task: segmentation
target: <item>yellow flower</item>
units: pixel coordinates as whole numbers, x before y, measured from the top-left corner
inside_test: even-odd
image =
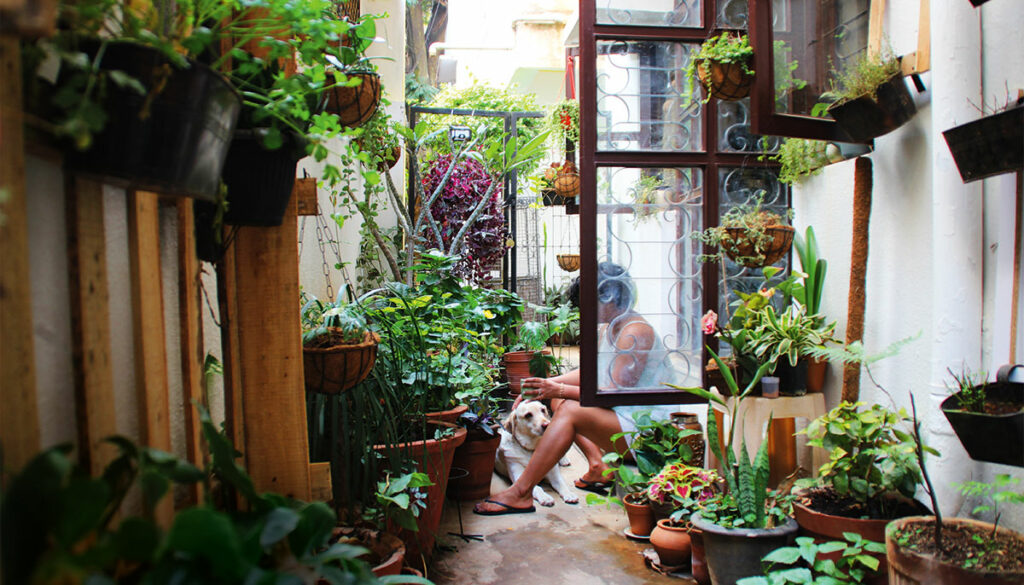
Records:
[[[484,315],[487,319],[491,319],[495,318],[495,314],[492,311],[488,310],[484,310]]]

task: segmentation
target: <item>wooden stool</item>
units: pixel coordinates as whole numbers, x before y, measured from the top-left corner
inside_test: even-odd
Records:
[[[826,414],[824,394],[817,392],[795,397],[782,396],[777,398],[749,397],[742,402],[738,415],[740,417],[734,438],[734,452],[738,458],[740,444],[745,440],[748,456],[753,460],[765,436],[764,431],[769,419],[773,419],[772,432],[768,437],[771,471],[769,483],[774,486],[796,468],[795,418],[814,419]],[[819,469],[828,459],[828,453],[822,448],[807,447],[812,469],[808,470],[815,476]],[[711,402],[719,427],[720,444],[729,424],[728,410],[715,402]],[[730,410],[733,406],[734,397],[725,398],[714,389],[713,394],[724,399]],[[709,452],[709,466],[720,467],[719,463]],[[808,459],[805,453],[804,461]]]

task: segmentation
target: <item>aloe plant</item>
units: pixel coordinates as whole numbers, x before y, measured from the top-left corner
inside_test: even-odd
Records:
[[[715,514],[717,523],[746,528],[764,528],[768,526],[769,516],[767,512],[768,495],[767,488],[770,467],[766,440],[762,442],[752,462],[748,454],[745,439],[740,444],[740,454],[737,461],[734,448],[735,430],[741,404],[752,392],[771,364],[766,362],[759,367],[752,379],[741,393],[736,382],[729,369],[715,352],[708,348],[734,398],[731,405],[719,395],[700,388],[691,388],[669,385],[679,390],[685,391],[720,405],[725,409],[730,421],[728,431],[724,436],[724,443],[719,441],[718,425],[714,413],[713,407],[709,404],[707,421],[708,445],[717,458],[724,463],[728,494],[721,499],[722,505],[708,508]],[[768,430],[772,423],[769,418]]]

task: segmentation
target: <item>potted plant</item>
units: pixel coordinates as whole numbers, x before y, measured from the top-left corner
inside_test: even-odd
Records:
[[[767,305],[757,313],[758,320],[755,327],[753,353],[759,362],[772,364],[771,371],[780,378],[780,388],[784,393],[797,394],[806,392],[807,372],[811,351],[833,341],[835,322],[826,324],[815,315],[809,315],[803,305],[798,303],[790,305],[777,315],[773,306]]]
[[[964,183],[971,182],[1007,172],[1020,171],[1024,164],[1024,98],[1019,98],[1014,102],[1010,102],[1000,111],[944,131],[943,135],[953,157]]]
[[[371,61],[365,55],[365,51],[370,45],[376,35],[374,17],[364,16],[345,33],[341,44],[337,48],[332,72],[335,78],[335,83],[327,93],[326,111],[337,116],[340,124],[354,129],[364,124],[375,114],[381,102],[381,84],[380,77]]]
[[[457,423],[468,431],[466,441],[456,449],[452,466],[454,470],[461,470],[465,472],[465,476],[455,476],[450,479],[446,495],[456,501],[471,501],[480,500],[489,496],[495,460],[495,454],[501,442],[500,425],[488,412],[489,408],[483,404],[490,402],[485,399],[476,403],[459,417]]]
[[[935,516],[912,516],[893,521],[886,528],[886,546],[890,581],[900,585],[935,584],[946,585],[1007,584],[1024,582],[1024,535],[998,525],[999,515],[997,511],[994,523],[961,518],[944,518],[940,511],[935,490],[925,466],[925,451],[935,453],[923,445],[920,435],[920,422],[916,414],[916,405],[912,394],[913,435],[917,445],[916,453]],[[989,485],[974,483],[961,486],[962,490],[973,495],[992,497],[994,508],[1002,501],[1023,502],[1024,497],[1009,490],[1003,491],[1009,480],[997,478],[996,483]]]
[[[348,292],[347,285],[339,291],[338,298],[332,303],[325,303],[303,293],[304,303],[300,312],[303,328],[303,360],[306,392],[336,393],[348,390],[364,380],[370,373],[376,360],[378,346],[380,339],[379,335],[369,330],[364,318],[342,297]]]
[[[778,548],[763,558],[764,576],[747,577],[739,580],[736,585],[784,585],[788,583],[828,583],[832,585],[853,585],[866,583],[869,576],[878,570],[877,554],[886,552],[884,544],[868,540],[855,533],[848,533],[844,535],[845,541],[834,540],[820,543],[809,537],[803,536],[796,538],[796,546]]]
[[[657,524],[651,533],[651,542],[658,554],[662,565],[677,566],[689,564],[691,560],[692,546],[691,533],[699,531],[690,525],[690,517],[708,500],[718,493],[720,485],[720,479],[714,471],[691,466],[680,462],[668,463],[648,481],[647,498],[653,503],[669,503],[674,510],[669,517],[658,519]]]
[[[385,173],[396,165],[400,157],[402,150],[399,135],[395,129],[395,124],[391,117],[384,108],[378,108],[374,114],[359,128],[355,141],[360,153],[365,153],[369,160],[365,161],[366,166],[381,173]],[[381,104],[386,105],[386,99]]]
[[[80,2],[59,2],[59,19],[63,24],[52,38],[25,46],[27,125],[55,138],[65,151],[65,164],[70,169],[134,188],[210,200],[217,195],[222,167],[241,104],[237,92],[215,68],[195,60],[218,40],[234,33],[229,3],[207,3],[196,5],[186,15],[174,15],[151,4],[136,6],[132,11],[121,11],[117,0],[88,0]],[[59,74],[52,81],[42,73],[47,54],[57,56]],[[115,11],[124,13],[117,20],[108,18]],[[195,22],[212,23],[207,27],[194,27]]]
[[[656,216],[658,211],[657,206],[664,201],[664,193],[668,188],[659,176],[651,175],[641,175],[629,190],[629,194],[632,199],[633,212],[637,223],[647,220]]]
[[[549,136],[559,150],[565,152],[570,144],[578,144],[580,137],[580,112],[578,100],[568,99],[559,102],[554,105],[545,122],[545,129],[549,132]]]
[[[948,370],[954,381],[951,389],[954,393],[942,402],[941,409],[966,450],[972,459],[1024,467],[1024,384],[1009,381],[1011,370],[1024,366],[1005,366],[999,370],[996,382],[986,382],[984,374],[974,375],[966,367],[958,373]]]
[[[745,399],[752,394],[755,385],[767,370],[770,364],[762,364],[742,392],[728,369],[715,352],[707,348],[716,362],[729,389],[734,397],[731,407],[719,396],[701,388],[687,388],[671,386],[717,403],[728,410],[729,426],[720,443],[716,418],[713,409],[709,407],[707,429],[708,443],[711,450],[722,463],[728,491],[705,501],[700,510],[692,514],[691,521],[695,528],[701,530],[707,558],[708,570],[713,583],[733,583],[739,578],[760,574],[759,560],[771,551],[791,542],[797,530],[797,525],[789,516],[789,499],[768,492],[769,463],[767,441],[763,441],[752,462],[749,456],[745,441],[740,441],[738,457],[735,450],[734,435],[740,407]]]
[[[719,225],[709,228],[702,232],[694,232],[694,237],[707,245],[718,249],[718,254],[701,256],[702,260],[716,259],[724,255],[733,261],[745,267],[762,267],[776,263],[788,253],[792,244],[795,231],[793,227],[787,224],[791,211],[785,216],[763,208],[763,195],[756,196],[753,203],[748,202],[735,206],[726,212],[720,219]]]
[[[899,61],[889,49],[874,55],[866,53],[853,60],[846,69],[836,74],[835,90],[827,96],[835,100],[826,110],[850,137],[853,142],[865,142],[894,130],[909,120],[916,112],[916,107],[903,79]]]
[[[535,313],[541,320],[522,323],[517,331],[517,343],[511,346],[502,357],[511,393],[519,394],[522,380],[527,377],[549,377],[553,368],[557,366],[557,360],[546,347],[548,339],[566,329],[571,321],[578,318],[578,312],[574,312],[567,303],[554,307],[533,306]]]
[[[683,99],[687,103],[694,101],[694,86],[698,81],[706,89],[705,98],[700,102],[707,103],[711,97],[726,101],[737,101],[749,95],[755,71],[750,67],[755,53],[749,43],[747,35],[727,32],[710,38],[701,45],[700,49],[692,52],[684,72],[685,77]]]
[[[807,226],[804,237],[795,233],[794,244],[801,267],[801,271],[794,279],[793,275],[778,287],[785,295],[805,307],[807,314],[814,316],[818,326],[822,326],[824,319],[822,312],[822,299],[824,288],[824,282],[827,271],[827,261],[819,256],[818,245],[813,227]],[[823,390],[828,361],[814,356],[807,356],[807,378],[806,383],[808,392],[819,392]]]

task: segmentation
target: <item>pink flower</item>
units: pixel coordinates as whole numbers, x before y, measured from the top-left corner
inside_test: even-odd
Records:
[[[708,335],[716,333],[718,316],[713,310],[709,310],[701,319],[701,327],[704,334]]]

